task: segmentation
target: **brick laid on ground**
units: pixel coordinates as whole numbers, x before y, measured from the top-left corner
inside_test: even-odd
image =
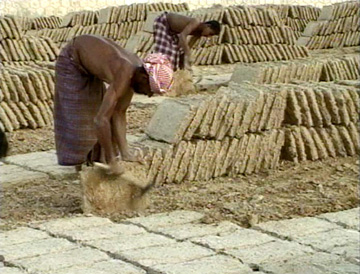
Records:
[[[43,239],[49,239],[50,237],[48,234],[42,231],[24,227],[21,227],[14,230],[12,230],[4,232],[0,232],[0,239],[1,247],[4,248],[11,245],[19,244],[29,242],[31,242]]]
[[[209,249],[187,242],[183,242],[181,243],[176,243],[171,245],[150,247],[145,249],[128,250],[121,253],[123,257],[130,261],[135,261],[144,266],[149,267],[160,265],[182,263],[182,262],[191,261],[213,255],[215,255],[215,253]]]
[[[200,237],[208,235],[229,234],[238,230],[242,228],[230,222],[225,221],[218,224],[213,224],[209,225],[203,224],[187,224],[168,227],[161,227],[157,229],[154,229],[154,231],[159,232],[163,234],[168,235],[178,240],[182,240],[189,239],[196,237]]]
[[[146,274],[146,271],[142,269],[128,263],[118,260],[108,260],[110,261],[105,261],[92,264],[88,266],[77,266],[68,268],[61,270],[57,270],[51,273],[52,274],[108,274]]]
[[[146,230],[137,226],[133,225],[125,224],[111,224],[107,225],[102,225],[94,227],[90,227],[81,229],[68,229],[60,232],[60,235],[74,241],[88,241],[104,239],[114,238],[120,235],[127,236],[138,234],[146,233]]]
[[[110,259],[106,253],[96,250],[89,248],[79,248],[57,253],[53,253],[25,259],[15,260],[13,263],[14,265],[25,268],[29,272],[56,272],[61,269],[78,265],[85,265],[92,264],[96,262],[105,261]]]
[[[184,224],[196,222],[205,216],[201,213],[195,212],[193,211],[179,210],[168,213],[163,213],[155,214],[145,217],[140,217],[128,219],[125,221],[143,226],[150,230],[155,229],[162,227],[167,227]]]
[[[327,213],[317,216],[318,218],[323,219],[324,219],[333,223],[343,226],[347,228],[354,229],[360,231],[360,208],[353,208],[355,209],[351,209],[344,211],[331,213]]]
[[[358,273],[359,266],[346,261],[340,257],[335,255],[323,253],[317,253],[312,255],[295,257],[289,260],[284,258],[284,260],[280,261],[271,261],[261,265],[260,270],[266,271],[270,273],[285,274],[291,273],[292,274],[299,274],[308,273],[325,274],[332,273],[347,274],[351,273],[355,274]]]
[[[223,250],[228,250],[236,248],[243,248],[251,246],[255,246],[275,241],[277,239],[264,233],[259,232],[254,230],[244,229],[240,229],[235,232],[230,234],[221,235],[211,235],[202,237],[198,237],[191,239],[192,242],[206,246],[207,246],[218,251]]]
[[[175,264],[170,264],[160,265],[152,267],[154,269],[162,273],[171,274],[181,274],[185,273],[200,274],[206,273],[207,274],[219,274],[217,273],[226,274],[247,274],[254,273],[249,267],[241,263],[240,261],[230,257],[222,255],[214,255],[216,256],[207,257],[200,259],[192,261]]]
[[[272,221],[260,224],[254,227],[268,233],[274,234],[279,237],[284,238],[295,240],[304,236],[312,234],[326,231],[339,228],[339,226],[317,218],[309,217],[303,218],[297,218],[289,220],[276,221]]]
[[[71,217],[69,218],[57,219],[44,222],[37,222],[30,225],[34,227],[51,233],[57,235],[66,235],[70,231],[84,229],[91,229],[91,228],[113,224],[110,220],[106,218],[96,217]]]
[[[122,254],[124,251],[140,249],[145,249],[156,246],[167,246],[176,243],[176,241],[165,236],[159,235],[152,233],[142,233],[144,234],[128,235],[120,235],[114,238],[96,240],[92,241],[91,240],[86,242],[87,244],[97,248],[98,249],[116,254]]]
[[[25,168],[19,166],[8,164],[10,165],[2,164],[4,165],[0,165],[0,184],[2,188],[20,184],[23,184],[34,181],[40,181],[49,179],[49,176],[47,174],[40,172],[26,170]]]
[[[5,258],[6,262],[11,262],[15,260],[33,257],[45,254],[55,253],[58,252],[78,248],[78,246],[68,241],[63,239],[51,238],[46,238],[48,239],[43,239],[35,241],[27,242],[14,245],[6,246],[1,248],[1,253]]]
[[[234,256],[239,259],[243,262],[247,264],[254,265],[261,265],[266,263],[294,258],[302,255],[311,254],[315,252],[309,247],[298,244],[298,243],[279,240],[268,242],[263,244],[250,246],[227,250],[224,253]]]
[[[48,151],[46,152],[38,152],[25,154],[21,154],[7,157],[4,161],[7,163],[21,166],[31,170],[36,171],[43,172],[49,174],[49,176],[53,177],[57,179],[62,179],[75,176],[76,174],[74,167],[67,167],[58,165],[55,152]]]

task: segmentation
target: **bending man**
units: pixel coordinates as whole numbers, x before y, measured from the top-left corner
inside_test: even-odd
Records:
[[[155,44],[154,53],[161,53],[168,56],[174,70],[183,69],[191,70],[191,53],[189,44],[187,42],[187,36],[192,35],[196,37],[200,37],[202,36],[207,37],[220,34],[220,23],[217,21],[213,21],[201,22],[197,19],[173,13],[168,13],[166,12],[155,19],[154,26],[154,36]]]
[[[150,56],[144,61],[135,55],[125,50],[109,39],[90,35],[84,35],[73,38],[62,50],[57,60],[55,69],[56,73],[55,99],[54,104],[54,114],[55,138],[58,161],[59,165],[70,165],[79,166],[87,161],[91,162],[100,161],[101,150],[104,150],[104,162],[110,166],[111,173],[118,174],[123,172],[122,167],[116,159],[118,150],[123,161],[138,161],[139,159],[130,153],[126,139],[126,111],[130,104],[134,92],[151,96],[157,92],[166,92],[172,81],[172,70],[167,59],[156,54],[157,59]],[[104,83],[109,85],[106,90]]]

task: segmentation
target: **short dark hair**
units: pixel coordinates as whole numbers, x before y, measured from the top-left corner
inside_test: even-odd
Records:
[[[207,25],[214,31],[215,35],[219,35],[221,28],[221,26],[219,22],[215,20],[210,20],[212,21],[207,21],[203,23]]]

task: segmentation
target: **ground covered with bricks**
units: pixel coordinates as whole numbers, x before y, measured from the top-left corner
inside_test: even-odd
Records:
[[[243,228],[231,222],[225,221],[214,224],[205,224],[201,222],[205,215],[198,212],[181,210],[165,213],[155,214],[145,217],[128,218],[119,223],[115,223],[106,218],[91,216],[80,216],[29,223],[16,229],[0,232],[1,253],[4,258],[0,266],[0,271],[7,274],[34,273],[74,274],[81,273],[105,274],[118,273],[180,273],[221,273],[225,274],[260,273],[327,273],[358,273],[360,262],[359,247],[359,207],[350,210],[282,221],[272,221],[258,224],[250,229]]]

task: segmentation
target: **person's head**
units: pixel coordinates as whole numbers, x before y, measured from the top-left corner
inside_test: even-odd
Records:
[[[145,66],[141,66],[136,68],[134,75],[132,79],[132,86],[134,90],[135,93],[146,95],[149,97],[153,96],[154,93],[153,93],[151,89],[149,75],[147,71],[144,67]]]
[[[173,72],[172,66],[167,56],[163,54],[159,53],[152,53],[147,55],[143,61],[145,70],[147,71],[151,89],[151,92],[162,95],[166,93],[171,89],[173,82],[173,76],[174,70]]]
[[[203,22],[204,29],[203,27],[202,31],[201,36],[203,36],[207,37],[215,35],[219,35],[221,28],[220,24],[218,21],[212,20],[213,21],[209,21]]]

